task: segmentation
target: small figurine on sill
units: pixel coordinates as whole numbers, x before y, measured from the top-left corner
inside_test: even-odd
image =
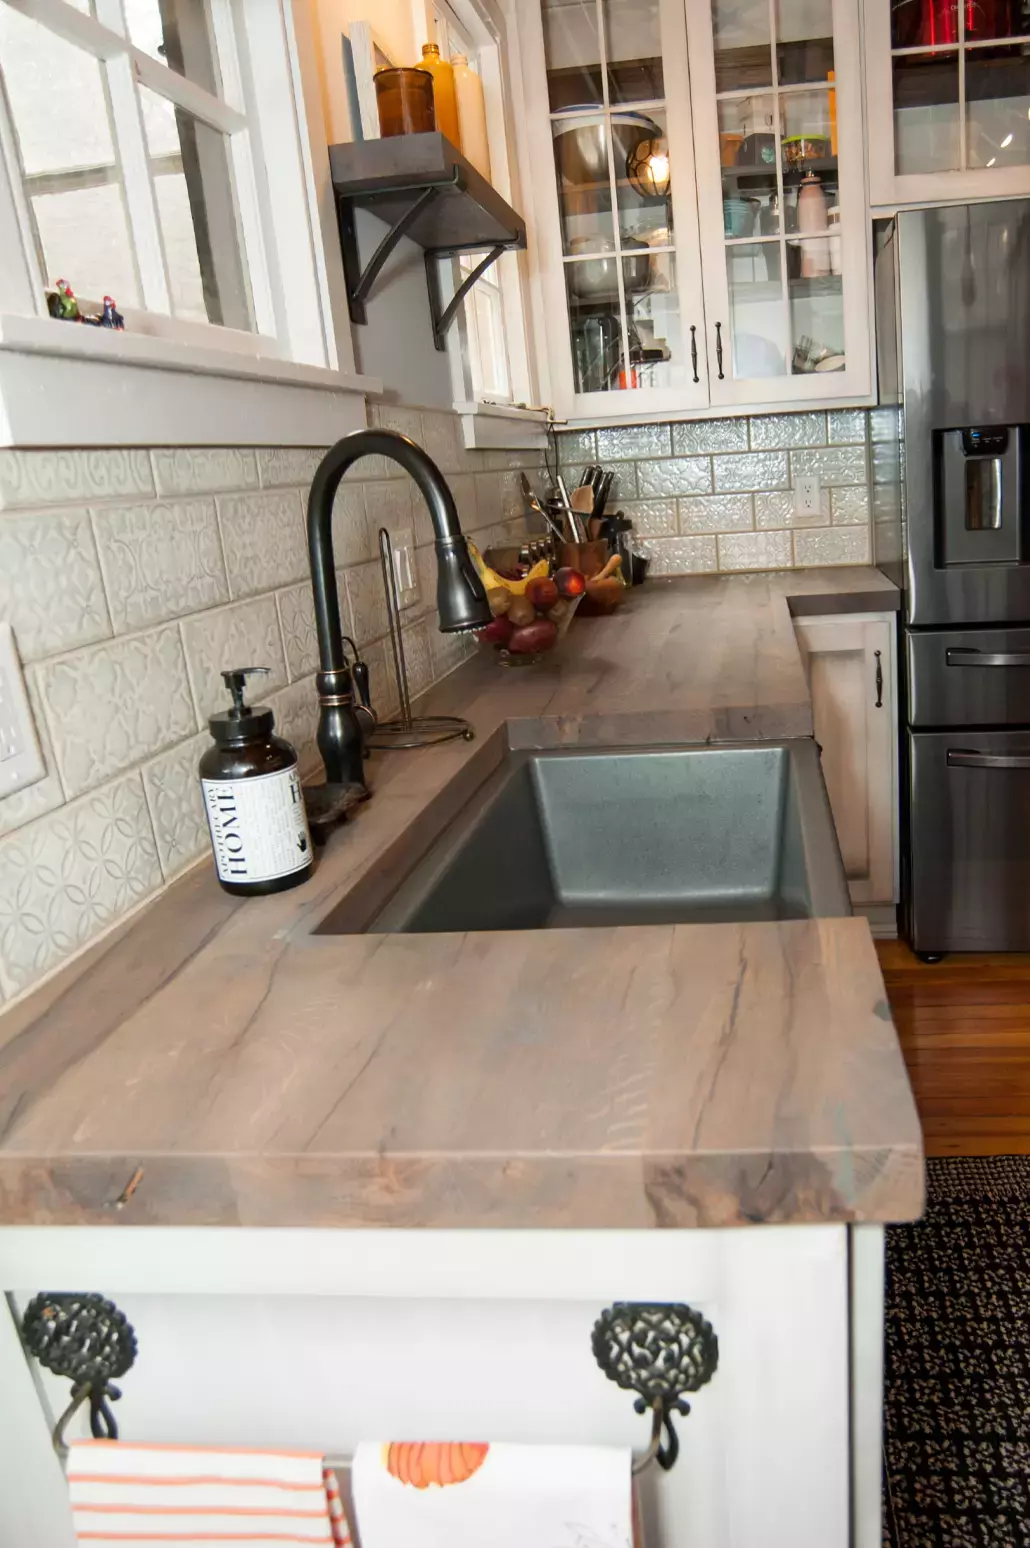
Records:
[[[119,331],[124,331],[124,316],[117,310],[115,302],[110,295],[105,295],[103,299],[103,312],[99,322],[100,326]]]
[[[47,294],[48,311],[52,317],[73,322],[78,322],[82,320],[77,301],[71,288],[64,279],[57,279],[55,291]]]

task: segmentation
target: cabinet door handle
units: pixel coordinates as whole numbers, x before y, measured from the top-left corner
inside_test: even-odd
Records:
[[[721,321],[715,321],[716,341],[716,354],[718,370],[718,380],[724,380],[723,361],[723,350],[721,336]]]
[[[696,337],[696,326],[691,324],[690,329],[691,341],[690,348],[694,383],[699,383],[698,364],[698,355]]]
[[[946,652],[946,665],[951,666],[990,667],[1030,667],[1030,652],[991,652],[981,651],[975,648],[948,648]]]
[[[948,749],[946,762],[948,766],[991,769],[995,768],[1006,769],[1021,769],[1030,770],[1030,755],[993,755],[965,749]]]
[[[877,649],[874,653],[876,663],[875,672],[876,697],[875,707],[880,708],[883,704],[883,675],[881,651]]]

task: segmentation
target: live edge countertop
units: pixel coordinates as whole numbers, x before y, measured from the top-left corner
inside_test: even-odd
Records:
[[[273,898],[242,901],[222,893],[205,863],[38,991],[0,1015],[0,1223],[411,1227],[702,1227],[770,1222],[893,1221],[919,1216],[923,1185],[921,1133],[867,925],[863,919],[430,935],[318,935],[317,926],[335,908],[366,921],[510,745],[752,739],[811,735],[811,707],[789,613],[895,608],[898,593],[875,570],[844,570],[651,582],[610,619],[577,620],[559,660],[509,673],[481,655],[451,676],[426,702],[470,717],[477,740],[373,759],[374,799],[330,841],[311,883]]]

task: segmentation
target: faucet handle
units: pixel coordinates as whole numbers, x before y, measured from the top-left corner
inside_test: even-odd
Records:
[[[377,716],[371,701],[369,666],[363,659],[357,659],[349,666],[356,697],[355,711],[361,718],[366,719],[372,728],[377,724]]]

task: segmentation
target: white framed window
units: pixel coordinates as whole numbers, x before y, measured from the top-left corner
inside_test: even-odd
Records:
[[[28,407],[14,393],[51,386],[29,373],[24,355],[81,360],[80,391],[103,387],[118,413],[107,440],[132,442],[144,412],[135,395],[150,388],[147,410],[161,409],[162,393],[184,411],[162,430],[174,440],[190,420],[200,444],[252,424],[258,440],[293,411],[296,427],[283,426],[281,440],[298,440],[318,390],[340,397],[379,386],[354,375],[349,333],[336,329],[344,283],[330,205],[327,151],[308,134],[305,69],[312,69],[306,0],[0,0],[0,223],[16,237],[0,245],[0,444],[22,444],[33,428]],[[71,286],[83,312],[99,312],[108,294],[126,318],[125,334],[55,324],[46,312],[58,279]],[[191,410],[186,383],[146,383],[143,370],[176,371],[220,379],[220,394],[201,392]],[[102,434],[85,409],[75,411],[84,444]],[[265,382],[296,389],[275,403],[255,396]],[[220,403],[227,411],[206,435],[207,417]],[[247,384],[235,391],[235,416],[229,412],[229,379]],[[333,404],[315,414],[330,424]],[[85,362],[109,367],[99,377]]]

